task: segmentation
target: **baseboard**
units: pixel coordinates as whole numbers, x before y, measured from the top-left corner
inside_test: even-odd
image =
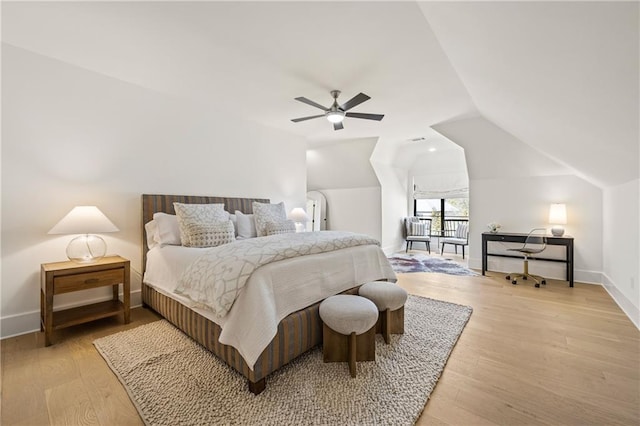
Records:
[[[0,339],[4,339],[33,332],[40,330],[40,310],[6,316],[0,318]],[[93,303],[109,300],[109,298],[101,297],[76,303],[59,306],[57,306],[55,311]],[[141,290],[133,290],[131,294],[130,304],[132,308],[138,307],[142,305],[141,294]]]
[[[403,244],[399,246],[395,245],[396,246],[387,246],[382,248],[383,253],[387,256],[389,256],[400,251],[404,251],[404,244]]]
[[[623,293],[621,293],[607,274],[602,273],[603,279],[603,286],[605,289],[616,303],[636,327],[640,330],[640,309],[633,304]]]
[[[540,275],[550,279],[566,280],[566,268],[564,263],[548,262],[541,261],[537,262],[532,260],[529,265],[530,271],[534,274]],[[493,257],[488,257],[488,271],[504,273],[519,272],[522,268],[522,259],[516,259]],[[578,269],[574,269],[574,281],[589,284],[602,284],[602,273],[598,271],[594,271]],[[481,258],[469,258],[469,268],[478,270],[482,270],[482,263]]]

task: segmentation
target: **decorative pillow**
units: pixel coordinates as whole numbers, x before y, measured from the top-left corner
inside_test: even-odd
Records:
[[[145,224],[145,229],[147,245],[148,249],[152,249],[154,247],[158,244],[156,240],[157,228],[157,224],[155,220],[151,220]]]
[[[155,235],[155,240],[160,246],[169,245],[181,245],[180,231],[178,221],[176,215],[171,215],[166,213],[158,212],[153,214],[153,219],[157,225],[157,229]]]
[[[457,228],[455,234],[455,238],[465,239],[467,238],[468,230],[468,224],[466,223],[460,223]]]
[[[233,222],[229,220],[225,222],[212,223],[214,224],[191,223],[187,225],[187,230],[190,247],[214,247],[233,242],[235,240]]]
[[[193,204],[173,203],[178,222],[181,242],[183,246],[190,246],[187,229],[190,224],[213,224],[219,222],[225,222],[229,220],[229,213],[224,210],[224,204]]]
[[[288,233],[295,233],[296,231],[295,223],[291,220],[287,220],[283,221],[275,222],[268,221],[265,226],[266,235],[270,236],[271,235],[283,234]]]
[[[236,218],[237,222],[237,234],[238,239],[242,239],[253,238],[257,237],[256,225],[255,224],[254,215],[250,214],[247,215],[239,211],[235,211]]]
[[[252,206],[254,215],[257,236],[266,236],[266,222],[281,222],[287,220],[285,208],[283,202],[276,204],[253,202]]]
[[[411,230],[410,235],[415,236],[425,236],[426,234],[426,228],[425,223],[419,222],[411,222]]]
[[[234,236],[236,237],[238,236],[237,219],[237,218],[235,214],[229,214],[229,218],[231,221],[234,227]]]

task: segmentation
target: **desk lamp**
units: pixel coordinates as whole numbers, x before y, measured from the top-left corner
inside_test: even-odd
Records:
[[[564,225],[567,223],[566,206],[565,204],[551,204],[549,211],[549,223],[553,225],[551,231],[553,236],[557,236],[558,237],[563,236],[565,229],[560,225]]]

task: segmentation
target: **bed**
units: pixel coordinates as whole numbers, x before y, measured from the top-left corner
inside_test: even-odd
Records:
[[[149,251],[144,225],[153,219],[153,215],[158,212],[175,214],[173,203],[198,204],[223,203],[227,212],[239,211],[251,215],[253,202],[269,203],[269,199],[144,194],[142,198],[143,260],[144,279],[142,285],[142,300],[145,307],[151,308],[214,354],[247,379],[249,390],[255,394],[262,392],[266,385],[266,376],[322,342],[322,324],[318,315],[319,304],[324,298],[337,293],[355,294],[359,285],[372,280],[395,280],[395,275],[379,247],[366,246],[343,249],[339,252],[308,255],[286,261],[277,262],[258,268],[253,275],[265,275],[274,289],[267,291],[260,285],[252,283],[253,274],[225,319],[215,318],[207,311],[171,291],[173,281],[177,281],[178,273],[161,269],[162,258],[170,259],[175,264],[186,264],[198,257],[186,247],[166,247]],[[269,313],[269,321],[255,319],[255,324],[271,328],[270,334],[254,330],[252,335],[243,331],[231,321],[235,317],[243,317],[254,309],[244,307],[242,298],[252,300],[262,297],[266,292],[276,298],[277,312]],[[300,299],[295,303],[280,307],[278,289],[281,277],[288,277],[287,285],[291,285],[290,280],[323,280],[324,285],[314,286],[312,290],[288,291]],[[172,252],[180,252],[180,261],[175,261]],[[350,260],[346,264],[331,256]],[[353,271],[345,269],[347,264],[353,264]],[[334,275],[338,278],[334,284],[331,279]],[[344,276],[353,276],[351,280],[345,280]]]

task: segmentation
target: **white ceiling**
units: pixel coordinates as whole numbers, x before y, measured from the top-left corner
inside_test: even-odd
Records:
[[[2,3],[2,37],[4,42],[162,93],[207,103],[243,118],[306,137],[310,144],[367,137],[398,142],[422,136],[433,137],[432,125],[478,112],[533,148],[546,152],[603,185],[621,183],[638,177],[638,4],[589,4],[354,2],[221,2],[159,3],[134,2]],[[347,118],[344,131],[335,131],[324,118],[294,124],[289,119],[321,112],[293,99],[301,95],[328,107],[332,88],[342,90],[341,102],[363,91],[373,98],[353,109],[357,112],[384,113],[383,122]]]

